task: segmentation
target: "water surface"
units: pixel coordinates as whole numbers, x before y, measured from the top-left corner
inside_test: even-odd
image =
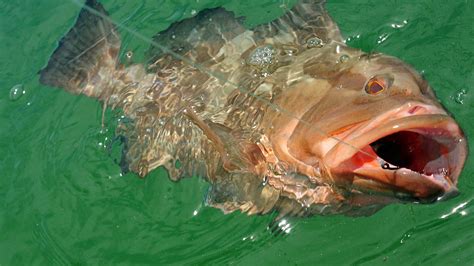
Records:
[[[113,136],[115,113],[106,112],[105,129],[101,127],[101,106],[96,100],[70,95],[60,90],[39,85],[37,71],[45,65],[59,38],[70,28],[80,8],[70,0],[0,0],[0,265],[132,264],[199,263],[252,265],[257,264],[381,264],[385,265],[414,264],[444,265],[448,263],[469,264],[474,263],[474,162],[471,155],[460,179],[459,186],[461,193],[457,198],[433,205],[392,205],[369,217],[321,216],[302,219],[290,218],[291,233],[274,237],[266,228],[274,216],[249,216],[238,213],[224,215],[218,210],[204,206],[203,201],[208,185],[198,178],[188,178],[176,183],[168,180],[166,171],[158,169],[143,180],[133,174],[121,175],[119,166],[114,162],[117,151],[105,148]],[[338,23],[349,44],[367,51],[378,51],[399,57],[413,65],[430,81],[441,101],[460,123],[468,137],[474,136],[474,1],[420,0],[416,1],[329,0],[328,9]],[[248,16],[247,26],[269,21],[283,12],[282,8],[288,1],[161,0],[137,1],[103,0],[104,5],[115,20],[149,37],[176,21],[209,7],[224,6],[240,15]],[[123,31],[124,52],[133,50],[135,62],[140,62],[148,44]],[[18,93],[11,100],[10,89],[17,84],[23,84],[26,93]]]

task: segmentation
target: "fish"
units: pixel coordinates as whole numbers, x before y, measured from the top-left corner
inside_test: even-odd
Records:
[[[328,13],[323,0],[299,0],[281,16],[269,22],[247,28],[244,18],[222,8],[205,9],[192,17],[174,23],[154,36],[144,63],[126,64],[119,60],[121,45],[118,27],[101,4],[95,0],[87,0],[72,27],[60,41],[45,67],[39,71],[40,84],[62,88],[67,92],[96,99],[108,108],[121,110],[126,118],[118,124],[115,134],[123,140],[121,167],[142,177],[159,167],[164,167],[173,181],[192,176],[200,176],[210,184],[205,203],[226,213],[237,211],[250,215],[277,212],[280,216],[345,215],[351,216],[370,215],[392,203],[431,203],[458,195],[457,183],[468,153],[466,141],[462,130],[452,116],[443,108],[429,84],[414,68],[395,57],[375,52],[367,52],[347,46],[339,29]]]

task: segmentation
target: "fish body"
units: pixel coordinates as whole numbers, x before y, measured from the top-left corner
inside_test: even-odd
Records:
[[[46,66],[40,73],[40,81],[44,84],[63,88],[70,92],[97,98],[110,108],[120,108],[131,123],[121,123],[116,133],[126,140],[123,162],[129,170],[143,177],[161,165],[167,169],[172,180],[192,175],[201,175],[211,184],[206,203],[227,212],[238,210],[252,214],[279,211],[281,215],[343,214],[356,215],[369,214],[389,203],[411,201],[426,202],[456,194],[456,184],[467,154],[466,142],[459,127],[438,102],[426,81],[412,68],[396,58],[376,53],[368,54],[345,45],[337,27],[323,7],[325,1],[301,0],[280,18],[252,29],[243,27],[243,19],[221,8],[202,11],[194,17],[171,25],[169,29],[156,35],[149,51],[147,64],[123,65],[118,61],[120,38],[114,25],[101,5],[93,0],[87,0],[75,24],[62,40]]]

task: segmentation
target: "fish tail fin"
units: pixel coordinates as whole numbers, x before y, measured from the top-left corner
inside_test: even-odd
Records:
[[[61,87],[74,94],[84,94],[90,97],[104,99],[111,88],[110,83],[118,66],[118,55],[120,48],[120,39],[113,23],[108,19],[107,14],[102,5],[95,0],[87,0],[78,17],[74,25],[70,30],[60,41],[58,46],[50,58],[47,66],[40,71],[40,82],[45,85],[57,87]]]

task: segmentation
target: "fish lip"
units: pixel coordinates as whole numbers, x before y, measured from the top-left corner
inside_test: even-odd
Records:
[[[401,168],[394,171],[403,171],[403,176],[398,178],[402,183],[406,183],[409,185],[404,186],[394,183],[387,182],[384,180],[378,180],[376,177],[377,173],[371,173],[373,174],[364,176],[360,174],[360,171],[356,170],[354,172],[359,180],[353,180],[354,188],[364,192],[381,194],[387,196],[397,198],[400,202],[432,203],[438,201],[445,201],[459,194],[459,192],[455,184],[450,180],[448,176],[438,175],[427,175],[416,172],[406,168]],[[375,183],[368,186],[360,185],[360,179]]]
[[[446,199],[457,194],[457,179],[467,158],[467,145],[462,131],[454,120],[441,108],[420,103],[408,103],[398,108],[384,113],[369,121],[350,129],[336,137],[344,141],[337,144],[324,155],[324,164],[329,175],[336,181],[341,175],[346,179],[356,176],[381,183],[381,187],[385,186],[386,190],[392,192],[406,192],[413,197],[409,201],[424,203]],[[403,131],[413,131],[436,140],[443,139],[453,146],[456,151],[449,152],[447,156],[455,156],[458,161],[453,166],[449,165],[449,176],[428,175],[405,168],[385,169],[381,167],[385,161],[376,154],[375,155],[380,162],[380,166],[361,167],[347,170],[347,161],[362,154],[361,150],[369,147],[372,143],[385,137]],[[400,186],[410,184],[417,188]]]
[[[377,180],[361,178],[359,175],[355,177],[356,180],[351,187],[353,195],[368,195],[372,197],[376,196],[383,199],[384,202],[391,203],[397,202],[400,203],[408,203],[429,204],[440,201],[445,201],[455,197],[459,194],[459,190],[454,186],[452,186],[441,195],[433,195],[429,197],[418,197],[413,195],[406,191],[394,189],[393,187]],[[373,183],[372,185],[377,187],[376,189],[366,186],[360,184],[360,180],[368,181]]]

